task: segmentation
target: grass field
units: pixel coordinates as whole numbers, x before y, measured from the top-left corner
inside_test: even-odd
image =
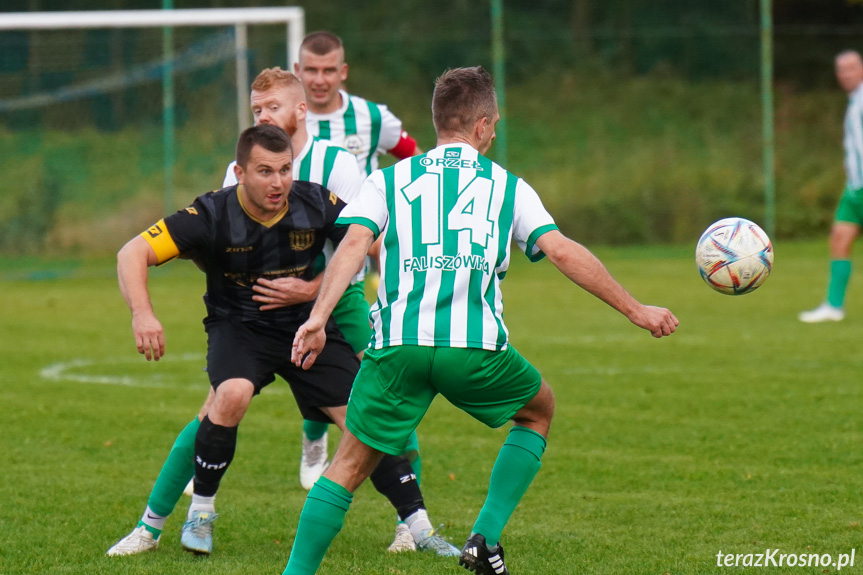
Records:
[[[533,266],[518,256],[504,284],[508,323],[515,346],[540,369],[556,391],[557,411],[542,469],[503,535],[508,565],[514,575],[575,574],[835,573],[835,567],[717,568],[717,552],[848,554],[863,541],[861,374],[863,370],[863,289],[852,283],[845,323],[809,326],[797,322],[795,313],[818,303],[824,287],[826,244],[818,242],[777,244],[775,273],[757,293],[737,298],[715,294],[697,278],[690,247],[597,249],[611,271],[642,301],[671,307],[681,322],[678,334],[658,341],[560,277],[547,262]],[[134,351],[128,313],[117,290],[112,261],[52,262],[4,258],[0,262],[0,349],[3,475],[0,484],[0,574],[219,574],[282,573],[305,495],[296,479],[301,421],[284,383],[277,382],[255,401],[241,428],[237,455],[219,493],[214,555],[201,559],[180,551],[178,537],[187,499],[169,520],[159,550],[138,557],[108,558],[103,553],[137,523],[160,465],[177,432],[193,417],[205,395],[202,275],[185,261],[152,271],[151,294],[167,334],[167,358],[149,365]],[[432,519],[460,547],[484,498],[488,473],[506,430],[488,430],[439,400],[418,430],[424,459],[423,486]],[[393,511],[373,489],[363,485],[320,574],[456,574],[456,562],[422,554],[386,555],[394,524]],[[853,566],[841,572],[861,573],[862,547]]]

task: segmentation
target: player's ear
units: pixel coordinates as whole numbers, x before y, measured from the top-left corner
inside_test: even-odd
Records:
[[[238,163],[234,165],[234,172],[237,179],[238,183],[242,185],[244,182],[244,171]]]
[[[293,66],[295,75],[299,76],[300,72],[300,67],[298,62],[295,62]]]
[[[306,117],[307,105],[305,101],[302,101],[297,104],[296,112],[297,122],[304,122]]]
[[[341,81],[343,82],[347,80],[348,76],[348,65],[346,62],[342,64],[341,75]]]

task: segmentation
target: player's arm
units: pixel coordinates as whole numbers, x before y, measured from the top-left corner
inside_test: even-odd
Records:
[[[418,147],[416,140],[409,135],[406,131],[402,130],[397,144],[392,148],[388,150],[388,153],[399,159],[403,159],[421,154],[424,152]]]
[[[560,271],[576,284],[605,302],[628,318],[632,323],[649,331],[655,337],[667,336],[674,332],[679,322],[675,316],[667,309],[641,304],[622,287],[610,274],[598,258],[580,244],[566,237],[557,230],[550,230],[537,238],[536,245]]]
[[[121,249],[117,256],[117,270],[120,290],[132,314],[132,328],[137,350],[149,360],[153,359],[157,361],[165,354],[165,343],[163,329],[153,310],[147,287],[148,267],[159,263],[155,249],[141,236],[136,236]]]
[[[344,238],[339,245],[325,272],[320,294],[308,319],[297,332],[292,347],[292,362],[306,370],[310,368],[326,343],[325,325],[333,310],[359,268],[375,239],[375,233],[369,228],[360,224],[351,224]]]

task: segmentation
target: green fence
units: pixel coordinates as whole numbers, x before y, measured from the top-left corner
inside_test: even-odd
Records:
[[[588,244],[662,242],[691,243],[710,221],[733,214],[764,221],[764,191],[758,0],[719,2],[704,0],[596,0],[504,2],[502,22],[507,84],[508,148],[506,166],[531,182],[565,231]],[[161,29],[0,32],[0,162],[7,186],[0,198],[0,253],[50,252],[67,254],[115,251],[124,241],[162,215],[164,177],[162,156]],[[843,184],[841,122],[846,99],[832,79],[832,57],[843,48],[863,47],[862,8],[842,2],[775,3],[776,224],[779,239],[824,233]],[[306,30],[329,29],[342,36],[347,50],[349,90],[389,105],[425,149],[435,145],[429,109],[434,78],[447,67],[482,64],[493,70],[491,3],[462,1],[435,3],[406,0],[397,4],[372,1],[348,9],[341,1],[306,5]],[[237,128],[233,29],[225,28],[182,28],[174,31],[176,109],[175,208],[219,185],[232,153]],[[249,27],[249,70],[286,64],[284,26]],[[158,8],[151,2],[104,2],[87,8]],[[70,9],[70,3],[42,1],[40,10]],[[175,8],[204,8],[203,2],[176,2]],[[35,3],[11,3],[2,10],[26,9]]]

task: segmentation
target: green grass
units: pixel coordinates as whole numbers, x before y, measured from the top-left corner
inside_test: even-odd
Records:
[[[774,274],[758,292],[737,298],[713,293],[697,278],[690,247],[597,249],[611,271],[641,300],[670,307],[681,321],[678,334],[657,341],[566,281],[547,262],[531,266],[518,255],[504,284],[508,323],[515,346],[539,368],[556,392],[556,415],[542,469],[504,533],[508,563],[513,574],[694,574],[738,572],[716,566],[716,552],[848,553],[863,539],[861,373],[863,358],[856,349],[863,336],[863,289],[852,283],[846,322],[828,325],[798,324],[795,313],[819,303],[824,286],[826,244],[778,243]],[[255,400],[241,430],[237,456],[220,489],[214,555],[203,560],[181,552],[177,540],[186,501],[168,521],[160,550],[139,557],[107,558],[103,552],[136,524],[160,465],[177,432],[191,419],[205,395],[202,275],[188,263],[174,263],[152,272],[151,294],[166,331],[168,356],[149,365],[134,351],[128,313],[116,287],[112,261],[0,260],[3,329],[0,333],[3,480],[0,484],[0,574],[200,574],[280,573],[286,563],[305,493],[297,482],[300,418],[285,385],[278,381]],[[464,540],[484,498],[488,474],[506,430],[489,430],[438,400],[418,431],[424,459],[423,487],[432,517],[458,545]],[[363,485],[320,574],[456,574],[456,562],[420,554],[394,556],[384,553],[393,531],[393,511],[373,489]],[[754,568],[758,573],[821,574],[824,568]],[[46,366],[70,364],[57,380],[39,375]],[[841,572],[859,573],[862,549],[857,550],[857,565]],[[94,383],[123,380],[129,385]]]

